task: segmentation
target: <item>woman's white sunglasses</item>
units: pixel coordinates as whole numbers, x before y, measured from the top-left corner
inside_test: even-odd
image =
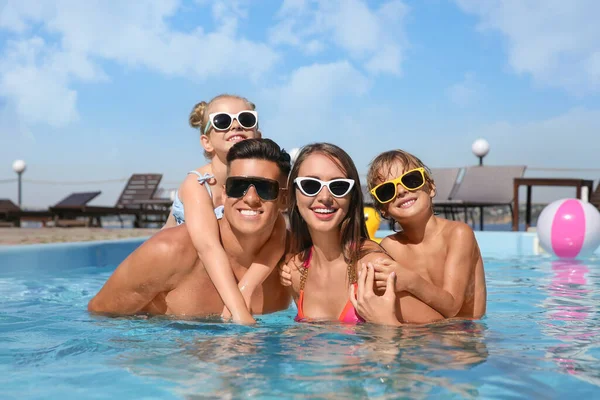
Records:
[[[207,132],[211,125],[216,131],[224,131],[229,130],[232,125],[234,120],[238,121],[239,125],[246,129],[251,129],[257,126],[258,120],[258,115],[256,111],[248,110],[243,110],[236,114],[232,114],[224,112],[218,112],[209,114],[209,120],[204,131]]]
[[[340,198],[345,196],[350,192],[354,185],[355,181],[352,179],[335,179],[328,181],[324,181],[310,177],[298,177],[294,179],[294,181],[300,191],[305,195],[311,197],[315,196],[326,186],[331,194],[335,197]]]

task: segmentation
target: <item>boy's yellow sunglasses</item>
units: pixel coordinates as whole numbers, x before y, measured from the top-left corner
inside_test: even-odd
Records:
[[[425,176],[425,168],[417,168],[408,171],[402,175],[392,180],[387,181],[380,184],[371,189],[370,192],[380,204],[385,204],[393,200],[397,195],[397,185],[399,184],[403,186],[406,190],[411,191],[417,190],[424,186],[426,181]]]

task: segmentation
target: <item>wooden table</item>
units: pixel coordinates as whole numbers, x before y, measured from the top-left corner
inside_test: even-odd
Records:
[[[526,231],[530,227],[531,219],[531,187],[534,186],[572,187],[576,187],[576,197],[581,200],[582,187],[588,187],[588,196],[592,195],[593,187],[593,180],[565,178],[514,178],[513,218],[512,231],[519,231],[519,186],[527,186],[525,226]]]

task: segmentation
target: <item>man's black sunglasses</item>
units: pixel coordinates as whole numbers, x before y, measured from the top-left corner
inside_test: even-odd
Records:
[[[255,177],[246,177],[236,176],[227,178],[225,186],[225,191],[227,196],[233,198],[240,198],[244,196],[252,185],[255,189],[259,197],[264,201],[272,201],[278,198],[280,189],[278,181],[265,178]]]

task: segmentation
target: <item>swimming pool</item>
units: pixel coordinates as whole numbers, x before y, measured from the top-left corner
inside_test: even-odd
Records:
[[[108,277],[117,263],[139,244],[139,240],[0,248],[0,398],[185,398],[194,397],[237,398],[241,397],[274,398],[316,397],[385,398],[411,397],[478,398],[591,398],[600,395],[600,340],[597,334],[600,317],[600,262],[597,257],[578,262],[562,262],[536,254],[535,236],[529,234],[477,232],[484,255],[488,288],[488,313],[483,320],[476,322],[452,321],[425,327],[390,328],[371,326],[310,325],[293,323],[294,309],[260,318],[258,327],[246,327],[209,321],[177,321],[164,318],[107,318],[87,314],[86,304]]]

